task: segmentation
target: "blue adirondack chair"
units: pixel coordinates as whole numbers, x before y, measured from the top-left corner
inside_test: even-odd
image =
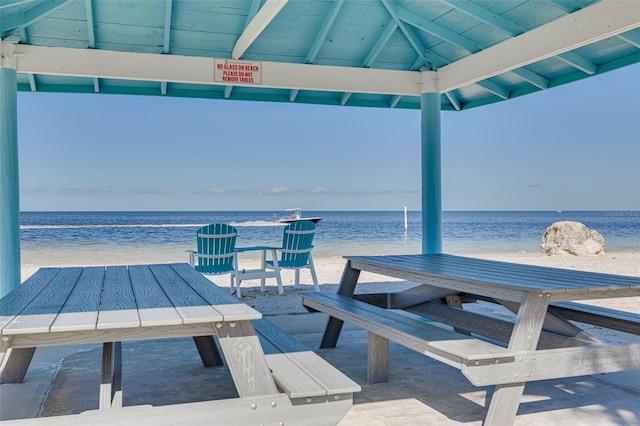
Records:
[[[295,288],[298,288],[300,281],[300,269],[305,268],[309,268],[314,285],[315,291],[320,291],[311,253],[313,247],[312,243],[316,229],[316,225],[310,221],[299,221],[287,225],[284,230],[282,247],[277,250],[281,255],[278,261],[278,265],[280,269],[295,269]],[[273,261],[266,261],[266,268],[273,269],[275,268]]]
[[[231,284],[232,289],[235,284],[235,272],[236,256],[235,247],[237,232],[235,227],[225,224],[216,223],[202,227],[197,230],[197,250],[187,250],[190,254],[190,265],[203,274],[230,274]]]

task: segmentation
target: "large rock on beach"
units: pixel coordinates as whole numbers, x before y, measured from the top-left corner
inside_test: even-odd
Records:
[[[563,255],[582,255],[603,254],[605,242],[604,237],[598,232],[589,228],[580,222],[568,221],[555,222],[547,228],[542,238],[542,243],[541,247],[544,253],[549,256],[558,254]]]

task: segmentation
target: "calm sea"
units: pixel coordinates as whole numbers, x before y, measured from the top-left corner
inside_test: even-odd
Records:
[[[256,212],[231,211],[227,212],[21,212],[21,225],[22,263],[40,265],[75,264],[102,264],[187,261],[185,250],[194,248],[197,227],[216,222],[228,223],[238,228],[237,246],[278,244],[282,237],[282,225],[272,222],[273,212]],[[491,252],[540,252],[540,242],[545,229],[554,222],[565,220],[579,221],[603,234],[606,242],[605,251],[640,251],[640,213],[636,211],[532,212],[515,211],[467,212],[443,212],[443,247],[445,252],[458,253]],[[406,233],[404,212],[376,211],[304,211],[306,216],[321,216],[314,242],[314,256],[329,256],[420,253],[421,249],[421,213],[416,211],[408,212]]]

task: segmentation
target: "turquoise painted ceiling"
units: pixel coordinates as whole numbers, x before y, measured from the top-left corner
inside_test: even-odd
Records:
[[[172,0],[0,0],[0,31],[5,59],[14,53],[20,91],[134,94],[396,108],[420,108],[419,90],[412,92],[410,80],[420,81],[420,71],[430,71],[445,110],[460,110],[504,100],[543,90],[639,62],[640,58],[640,2],[618,2],[636,5],[621,15],[632,15],[629,24],[626,16],[614,17],[612,21],[624,21],[614,33],[606,33],[609,23],[604,24],[606,37],[588,37],[562,46],[562,41],[609,18],[609,12],[600,17],[594,11],[606,2],[575,0],[435,1],[399,0],[291,0],[287,2],[250,0]],[[241,60],[264,65],[263,84],[229,85],[214,80],[212,58]],[[269,75],[284,74],[291,85],[269,84]],[[188,59],[207,58],[210,75],[199,77],[203,66]],[[103,52],[109,67],[92,59],[97,52]],[[371,70],[389,70],[401,73],[375,74]],[[519,62],[522,51],[536,51]],[[62,49],[28,50],[30,46]],[[171,64],[171,71],[163,75],[164,64]],[[269,68],[269,64],[284,64],[284,68]],[[114,52],[145,54],[123,56]]]

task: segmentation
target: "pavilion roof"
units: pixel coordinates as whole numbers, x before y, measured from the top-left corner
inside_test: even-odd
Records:
[[[529,94],[640,62],[640,1],[541,0],[481,1],[447,0],[265,0],[0,0],[0,29],[2,61],[15,61],[20,91],[130,94],[396,108],[420,108],[420,91],[439,91],[443,110],[462,110]]]

